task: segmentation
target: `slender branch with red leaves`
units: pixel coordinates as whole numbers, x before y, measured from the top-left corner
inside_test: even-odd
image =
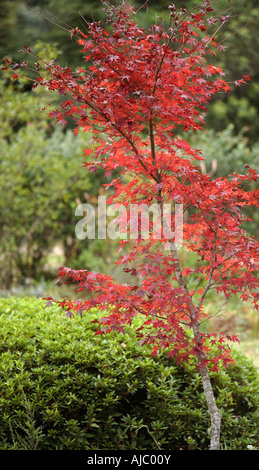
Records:
[[[204,157],[200,151],[191,147],[180,135],[187,131],[202,131],[208,103],[216,93],[230,93],[232,85],[241,86],[249,81],[248,75],[232,84],[225,80],[224,71],[209,62],[210,57],[222,52],[222,45],[217,42],[217,32],[231,16],[229,12],[223,15],[214,13],[214,2],[206,0],[188,12],[182,7],[178,12],[173,4],[169,6],[168,27],[157,23],[146,30],[138,26],[134,9],[124,1],[117,7],[103,1],[107,14],[107,23],[105,27],[98,22],[84,22],[85,30],[66,28],[71,37],[82,49],[83,65],[75,71],[52,62],[43,64],[44,72],[39,71],[40,59],[33,52],[35,74],[33,87],[43,86],[65,97],[61,106],[49,114],[64,126],[68,117],[75,122],[75,134],[81,129],[92,132],[94,145],[85,152],[89,159],[84,165],[89,171],[104,170],[107,176],[119,171],[119,175],[109,183],[112,193],[107,202],[120,203],[129,209],[130,205],[157,204],[163,216],[164,204],[171,204],[170,239],[164,229],[159,240],[154,236],[150,222],[150,237],[146,240],[139,231],[137,238],[121,240],[119,252],[125,245],[128,251],[116,261],[139,283],[118,284],[109,276],[85,270],[73,270],[66,267],[59,268],[59,281],[77,284],[77,291],[93,294],[86,300],[60,300],[48,298],[48,303],[57,302],[71,315],[81,314],[95,306],[104,311],[104,317],[99,322],[98,334],[103,334],[113,330],[120,332],[138,315],[142,315],[144,324],[137,330],[141,342],[152,345],[152,355],[164,348],[179,363],[195,358],[201,375],[212,423],[210,449],[219,449],[220,422],[221,414],[217,409],[208,370],[218,370],[219,362],[226,366],[233,364],[228,340],[236,341],[238,337],[201,333],[201,325],[207,318],[204,307],[208,292],[212,289],[228,298],[235,294],[245,301],[250,299],[256,310],[259,305],[258,283],[259,243],[242,229],[244,217],[242,211],[245,206],[259,206],[259,190],[244,191],[245,183],[258,180],[258,172],[248,167],[244,175],[235,174],[215,179],[201,173],[199,163]],[[175,204],[181,204],[185,215],[183,227],[183,247],[197,256],[196,267],[183,266],[180,260],[174,232],[176,212]],[[18,64],[12,64],[7,60],[9,66],[14,65],[16,79]],[[189,288],[191,281],[198,283],[196,288]]]

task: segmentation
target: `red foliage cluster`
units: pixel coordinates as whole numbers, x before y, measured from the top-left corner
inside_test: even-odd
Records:
[[[222,45],[216,42],[216,32],[230,16],[214,16],[213,2],[207,0],[187,13],[184,7],[177,12],[173,4],[169,8],[170,23],[167,29],[161,24],[154,24],[147,31],[139,26],[134,19],[136,13],[132,7],[123,2],[118,8],[107,5],[107,29],[98,22],[88,23],[85,31],[76,28],[69,31],[72,40],[76,38],[82,49],[83,65],[75,71],[52,62],[43,64],[45,69],[33,82],[35,87],[40,85],[65,96],[60,108],[50,114],[64,126],[68,117],[76,122],[75,135],[80,128],[93,134],[93,146],[84,153],[91,159],[84,163],[91,172],[101,167],[109,177],[116,170],[121,173],[108,184],[113,192],[108,202],[118,202],[125,205],[156,202],[162,208],[163,203],[182,203],[184,213],[183,244],[188,250],[196,253],[198,261],[195,268],[181,265],[174,239],[170,239],[170,251],[164,250],[165,235],[159,241],[154,238],[121,241],[122,247],[127,245],[127,254],[120,257],[116,264],[123,264],[125,271],[139,278],[138,284],[117,284],[108,276],[83,270],[74,270],[64,267],[59,269],[59,279],[78,284],[77,292],[90,292],[94,295],[87,300],[47,300],[58,303],[71,314],[81,313],[97,306],[107,312],[100,322],[99,334],[114,330],[123,331],[125,325],[130,324],[136,314],[141,313],[145,321],[138,331],[142,343],[152,343],[154,355],[161,348],[165,348],[179,361],[187,360],[193,355],[199,358],[199,366],[207,365],[217,369],[219,359],[226,365],[232,362],[227,341],[237,337],[218,338],[200,333],[200,324],[207,318],[203,308],[207,293],[212,288],[224,293],[227,299],[232,295],[240,295],[243,300],[251,299],[256,309],[259,305],[258,283],[259,243],[242,229],[242,208],[252,205],[259,206],[259,190],[245,190],[247,182],[258,179],[257,172],[249,167],[244,175],[235,174],[215,179],[201,173],[198,163],[203,157],[200,151],[193,148],[179,136],[179,132],[202,130],[207,104],[214,94],[230,92],[231,84],[225,80],[224,73],[219,67],[210,64],[207,57],[222,51]],[[35,59],[35,72],[39,73],[39,58],[29,50]],[[250,80],[247,75],[234,83],[238,86]],[[196,288],[189,289],[190,281],[196,281]],[[217,28],[213,34],[208,34],[211,27]],[[172,228],[174,224],[174,210],[172,210]]]

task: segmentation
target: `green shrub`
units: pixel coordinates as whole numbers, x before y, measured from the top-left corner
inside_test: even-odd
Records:
[[[0,279],[1,289],[8,290],[30,280],[38,280],[55,276],[56,268],[60,265],[59,261],[52,263],[53,257],[52,252],[55,247],[61,248],[62,258],[65,265],[75,256],[79,256],[82,251],[89,248],[89,240],[79,241],[75,235],[75,226],[79,219],[74,213],[79,201],[85,202],[85,194],[98,195],[101,171],[93,176],[86,171],[82,170],[84,150],[88,147],[91,137],[89,133],[79,132],[76,137],[71,129],[53,128],[47,112],[40,112],[40,109],[49,108],[49,103],[53,105],[55,98],[51,93],[41,89],[33,90],[26,90],[26,80],[22,79],[10,83],[5,72],[0,72],[0,98],[2,105],[0,109],[0,196]],[[51,54],[49,60],[53,59],[54,50],[47,54],[48,49],[46,45],[45,56]]]
[[[140,347],[134,333],[134,327],[128,329],[125,335],[94,335],[95,325],[91,321],[99,315],[96,310],[82,317],[67,318],[61,310],[55,307],[44,308],[44,301],[30,298],[0,298],[0,316],[1,320],[0,341],[1,356],[0,367],[1,380],[0,399],[0,450],[36,449],[41,450],[72,450],[185,449],[206,450],[209,444],[209,419],[201,382],[199,376],[192,365],[180,367],[163,355],[151,358],[149,349]],[[256,371],[251,362],[240,353],[235,353],[236,365],[231,369],[213,375],[213,384],[216,391],[218,403],[223,413],[222,430],[222,448],[227,450],[255,448],[258,442],[257,428],[258,418],[258,380]]]

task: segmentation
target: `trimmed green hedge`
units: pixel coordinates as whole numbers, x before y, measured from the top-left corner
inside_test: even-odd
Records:
[[[63,311],[56,307],[44,308],[44,301],[32,298],[0,298],[0,357],[0,449],[78,450],[179,449],[207,449],[209,444],[209,418],[200,378],[192,366],[180,367],[163,355],[157,358],[151,357],[148,348],[139,347],[133,327],[128,329],[126,335],[94,335],[95,325],[91,321],[99,315],[96,310],[82,317],[66,318]],[[241,450],[258,446],[258,421],[259,413],[258,380],[256,369],[244,355],[235,352],[236,365],[227,371],[222,370],[219,374],[213,374],[213,383],[219,406],[223,412],[222,431],[222,450]]]

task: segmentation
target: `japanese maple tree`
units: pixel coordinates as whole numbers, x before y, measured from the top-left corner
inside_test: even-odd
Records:
[[[118,284],[108,275],[63,267],[58,270],[59,279],[77,284],[77,292],[93,293],[85,300],[60,300],[48,298],[49,302],[58,302],[70,315],[79,314],[96,306],[105,312],[99,324],[98,334],[103,334],[112,330],[123,331],[136,315],[142,315],[143,321],[137,332],[141,343],[151,344],[153,355],[162,349],[179,362],[195,360],[201,376],[211,421],[210,449],[220,449],[221,414],[217,407],[209,372],[218,369],[220,363],[227,367],[233,363],[229,345],[230,340],[237,341],[237,336],[203,333],[200,325],[208,319],[204,307],[208,292],[212,289],[228,298],[235,294],[245,301],[250,300],[257,310],[259,305],[258,280],[259,245],[257,240],[246,233],[242,227],[244,216],[241,209],[250,205],[258,206],[259,190],[247,190],[248,183],[259,179],[256,171],[248,166],[243,175],[235,174],[214,179],[202,173],[199,164],[204,158],[200,150],[192,148],[181,136],[184,132],[202,131],[205,122],[206,106],[215,93],[229,93],[232,85],[240,86],[250,80],[248,75],[232,84],[226,81],[224,71],[210,63],[210,58],[223,51],[223,44],[217,42],[217,32],[231,16],[229,11],[223,14],[214,12],[215,1],[206,0],[190,11],[170,5],[168,27],[163,20],[145,29],[137,25],[135,9],[124,1],[116,7],[105,1],[107,24],[103,27],[100,22],[83,23],[82,29],[61,25],[82,49],[82,66],[73,71],[54,62],[44,64],[44,71],[39,73],[39,59],[29,47],[25,48],[35,63],[30,67],[37,75],[31,78],[34,87],[41,85],[65,97],[59,108],[51,111],[51,116],[64,126],[67,118],[75,121],[75,135],[81,129],[93,132],[92,147],[86,149],[87,161],[84,165],[91,172],[101,167],[111,179],[103,184],[113,191],[106,204],[117,203],[125,207],[157,204],[163,218],[165,204],[171,204],[170,226],[163,226],[160,239],[156,235],[156,227],[150,222],[149,238],[143,237],[139,227],[137,239],[129,236],[129,218],[122,224],[128,236],[119,241],[119,255],[115,265],[122,265],[125,271],[138,279],[136,283]],[[177,203],[182,205],[184,216],[182,244],[187,251],[195,253],[197,261],[194,267],[184,266],[180,259],[175,228]],[[12,64],[15,79],[19,64]]]

